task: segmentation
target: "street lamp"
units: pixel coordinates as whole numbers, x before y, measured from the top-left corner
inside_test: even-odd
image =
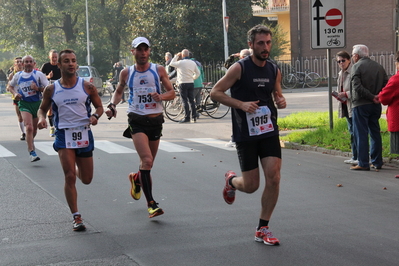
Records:
[[[86,23],[87,39],[87,62],[90,67],[91,64],[90,47],[90,45],[89,30],[88,13],[88,5],[87,0],[85,1],[86,5]]]
[[[229,56],[228,47],[228,41],[227,37],[228,27],[229,18],[230,17],[226,16],[226,1],[224,0],[222,0],[223,19],[224,31],[224,50],[225,58],[226,60]]]

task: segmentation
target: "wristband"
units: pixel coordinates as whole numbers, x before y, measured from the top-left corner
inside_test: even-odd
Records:
[[[95,113],[93,113],[92,116],[96,117],[97,121],[99,119],[99,115]]]
[[[112,111],[112,116],[108,117],[108,120],[111,120],[114,115],[115,117],[115,109],[116,105],[112,103],[111,103],[106,107]]]
[[[110,103],[107,107],[108,108],[112,110],[112,109],[116,108],[116,105],[114,103]]]

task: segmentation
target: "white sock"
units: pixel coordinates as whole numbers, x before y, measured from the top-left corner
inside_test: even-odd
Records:
[[[22,133],[25,133],[25,127],[23,122],[19,122],[19,126]]]

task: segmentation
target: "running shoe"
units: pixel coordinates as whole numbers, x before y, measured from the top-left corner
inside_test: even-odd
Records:
[[[139,178],[139,174],[140,172],[136,173],[130,173],[129,176],[128,175],[131,185],[131,195],[135,200],[139,200],[141,196],[140,182]]]
[[[257,230],[256,229],[255,237],[255,241],[260,242],[262,242],[267,245],[278,245],[280,244],[278,239],[273,236],[272,232],[269,231],[269,227],[268,226],[264,226]]]
[[[148,210],[149,214],[149,218],[152,218],[163,214],[165,212],[160,208],[158,207],[158,203],[154,202],[156,201],[152,201],[149,203]]]
[[[40,158],[39,158],[34,150],[33,149],[30,153],[30,158],[31,162],[35,162],[40,160]]]
[[[24,141],[26,138],[26,134],[24,133],[22,133],[20,139],[22,141]]]
[[[231,204],[234,202],[235,198],[235,194],[236,188],[234,188],[229,184],[229,180],[234,177],[236,177],[236,173],[232,171],[228,171],[225,175],[225,179],[226,183],[224,188],[223,191],[223,197],[224,199],[227,204]]]
[[[54,127],[50,127],[50,134],[49,132],[50,137],[55,137],[55,128]]]
[[[83,221],[80,214],[76,214],[78,215],[74,215],[73,226],[73,230],[76,231],[82,231],[86,230],[86,228],[84,224],[83,225]]]
[[[229,142],[224,145],[227,147],[231,147],[235,148],[236,147],[236,143],[231,140]]]

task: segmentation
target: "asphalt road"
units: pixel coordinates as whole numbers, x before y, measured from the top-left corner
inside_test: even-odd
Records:
[[[0,95],[1,126],[0,130],[0,177],[0,206],[2,213],[0,224],[0,265],[246,265],[398,265],[399,233],[396,226],[399,216],[399,179],[393,178],[399,171],[396,167],[386,166],[378,172],[351,171],[343,162],[344,157],[313,152],[284,149],[280,198],[270,224],[271,231],[282,241],[280,246],[272,247],[253,241],[259,214],[261,190],[251,194],[238,193],[233,205],[227,205],[221,196],[226,170],[240,171],[235,150],[224,146],[231,134],[229,117],[219,120],[202,117],[196,124],[178,124],[166,120],[161,146],[152,172],[154,197],[165,211],[164,215],[151,219],[147,217],[145,200],[134,201],[130,196],[127,174],[138,169],[138,160],[131,141],[120,136],[127,123],[123,105],[118,106],[120,116],[110,121],[102,118],[98,126],[92,128],[98,144],[94,154],[95,172],[93,183],[88,186],[78,184],[79,208],[88,230],[84,232],[72,232],[71,217],[63,193],[63,177],[57,156],[47,149],[52,141],[47,130],[39,131],[36,142],[41,161],[30,163],[25,143],[19,140],[16,118],[8,96]],[[288,109],[280,111],[280,117],[299,110],[328,111],[327,94],[325,89],[287,92]]]

